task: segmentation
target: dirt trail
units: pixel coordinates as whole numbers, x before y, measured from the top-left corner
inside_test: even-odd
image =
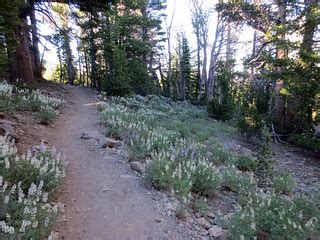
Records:
[[[141,184],[138,177],[128,170],[127,160],[123,156],[98,149],[91,141],[79,139],[83,131],[99,130],[104,131],[98,123],[98,114],[94,104],[97,100],[90,91],[79,87],[70,87],[70,93],[74,104],[60,116],[54,129],[47,137],[48,141],[66,154],[69,163],[67,167],[67,175],[63,186],[60,191],[58,200],[66,204],[65,212],[58,220],[57,230],[61,239],[142,239],[186,239],[183,232],[178,233],[176,223],[172,218],[162,216],[154,208],[152,199],[147,195],[147,191]]]

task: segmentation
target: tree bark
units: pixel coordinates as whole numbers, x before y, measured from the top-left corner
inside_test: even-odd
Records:
[[[225,27],[223,21],[223,19],[218,15],[217,23],[216,28],[215,37],[211,52],[211,56],[209,70],[208,80],[206,85],[206,89],[207,101],[211,101],[213,97],[214,87],[214,83],[216,68],[216,64],[221,51],[222,46],[223,44]]]
[[[30,53],[29,44],[28,34],[27,23],[26,19],[21,19],[22,23],[15,24],[12,29],[16,43],[17,43],[15,49],[9,49],[8,53],[9,63],[10,76],[10,80],[14,82],[18,80],[26,83],[34,83],[35,79],[32,64],[32,57]]]
[[[90,16],[90,26],[89,45],[89,53],[91,69],[90,75],[91,85],[92,88],[97,88],[97,69],[98,69],[96,61],[96,52],[97,50],[95,46],[94,39],[94,24],[93,22],[95,18],[93,11],[91,11]]]
[[[285,85],[284,79],[280,78],[276,80],[275,87],[275,93],[274,112],[273,114],[274,118],[274,122],[278,130],[283,130],[287,128],[289,123],[288,123],[286,107],[286,100],[282,93],[281,92]],[[278,3],[278,13],[279,25],[281,25],[285,24],[286,18],[285,9],[286,11],[286,5],[282,0],[278,0],[277,5]],[[284,48],[283,48],[281,44],[278,44],[276,51],[276,58],[278,59],[282,59],[286,57],[286,52]],[[285,40],[285,35],[284,33],[280,33],[278,38],[279,42]],[[281,67],[277,67],[277,71],[279,75],[280,74],[284,71],[283,67],[279,66]]]
[[[65,53],[67,68],[68,85],[69,84],[74,85],[75,75],[76,77],[75,66],[74,68],[72,53],[70,45],[70,40],[69,31],[70,30],[66,29],[63,34],[64,35],[65,45]]]
[[[37,78],[42,78],[42,69],[40,57],[39,44],[39,39],[37,25],[37,21],[36,19],[34,6],[33,5],[30,14],[31,29],[32,37],[32,44],[33,62],[34,76],[37,80]]]

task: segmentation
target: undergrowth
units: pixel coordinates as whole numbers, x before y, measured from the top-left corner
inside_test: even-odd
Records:
[[[183,206],[190,206],[201,211],[205,208],[198,204],[197,199],[207,198],[214,200],[215,194],[223,189],[235,192],[238,205],[236,213],[229,223],[229,234],[231,238],[239,239],[245,239],[280,236],[280,237],[288,235],[290,239],[298,239],[312,237],[319,233],[317,216],[320,206],[303,198],[298,206],[294,197],[290,201],[282,194],[290,194],[295,184],[292,177],[274,171],[274,163],[267,141],[262,142],[257,156],[251,157],[242,155],[238,156],[226,149],[221,143],[221,138],[228,139],[237,131],[228,124],[210,119],[207,114],[206,109],[194,106],[187,102],[176,102],[167,98],[149,95],[145,97],[137,96],[123,98],[114,98],[106,102],[101,110],[101,121],[106,127],[109,134],[123,139],[127,145],[131,160],[146,163],[146,172],[144,176],[146,182],[157,188],[169,191],[176,194]],[[303,212],[315,207],[315,212],[308,211],[308,215]],[[300,211],[303,211],[301,220]],[[266,140],[270,138],[266,134]]]
[[[0,136],[0,239],[42,239],[47,236],[51,225],[58,211],[58,204],[51,201],[52,195],[64,176],[64,166],[63,155],[54,149],[47,151],[43,145],[40,151],[29,151],[23,155],[19,155],[13,143],[6,137]]]
[[[61,100],[45,95],[38,90],[34,90],[27,88],[20,88],[16,86],[8,84],[5,82],[0,82],[0,112],[6,112],[11,113],[17,111],[29,111],[36,112],[39,119],[40,123],[48,124],[55,118],[57,109],[62,103],[62,100]]]

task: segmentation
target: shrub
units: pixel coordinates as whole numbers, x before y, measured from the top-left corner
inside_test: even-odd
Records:
[[[254,182],[253,175],[249,176],[243,175],[239,172],[233,167],[228,167],[223,171],[222,178],[222,186],[229,190],[240,193],[244,192],[247,193],[247,192],[252,190],[254,186]]]
[[[218,170],[214,169],[214,168],[209,166],[206,164],[202,165],[199,165],[192,174],[192,191],[196,193],[198,193],[205,196],[209,196],[213,194],[215,190],[217,190],[220,185],[221,179]]]
[[[41,107],[39,112],[38,115],[40,122],[40,123],[44,124],[48,124],[53,122],[54,118],[56,117],[56,113],[55,110],[48,106],[44,107]]]
[[[167,161],[164,161],[160,159],[156,159],[156,160],[151,161],[146,170],[145,178],[146,182],[151,184],[155,187],[159,189],[161,189],[170,190],[173,184],[172,179],[172,173],[173,175],[172,169],[171,162]]]
[[[243,171],[249,171],[254,172],[256,169],[256,162],[251,158],[247,156],[243,155],[239,155],[236,159],[236,163],[235,163],[238,168]]]
[[[291,174],[287,172],[279,171],[277,171],[273,173],[272,182],[272,186],[276,193],[288,193],[292,191],[296,184]]]
[[[234,107],[234,105],[232,101],[229,102],[229,101],[223,104],[218,103],[216,100],[212,100],[208,105],[207,111],[208,109],[209,116],[215,119],[224,121],[232,119],[233,115]]]
[[[303,148],[313,151],[320,151],[320,140],[315,138],[315,137],[310,134],[303,133],[301,134],[297,134],[292,137],[291,141],[296,145]]]
[[[48,201],[64,175],[63,156],[54,150],[48,152],[43,145],[40,148],[40,152],[34,152],[28,151],[27,155],[19,156],[16,149],[7,137],[0,137],[0,239],[42,239],[47,235],[49,226],[58,211],[58,205],[48,202]]]
[[[229,232],[232,238],[252,239],[256,238],[261,239],[316,239],[320,235],[319,218],[319,208],[310,201],[305,199],[299,199],[300,203],[293,201],[286,200],[273,194],[258,195],[256,194],[251,196],[247,205],[239,208],[230,223]],[[313,209],[312,213],[309,209]]]
[[[62,104],[62,100],[47,96],[43,94],[37,90],[33,90],[25,86],[22,88],[18,89],[6,83],[2,82],[0,85],[0,111],[11,112],[18,111],[16,110],[23,111],[33,111],[37,112],[41,122],[47,124],[51,122],[55,118],[56,114],[55,110]],[[15,91],[12,90],[15,89]]]
[[[199,197],[196,198],[189,204],[192,209],[196,212],[198,212],[202,214],[203,215],[205,215],[208,209],[208,206],[205,198]]]

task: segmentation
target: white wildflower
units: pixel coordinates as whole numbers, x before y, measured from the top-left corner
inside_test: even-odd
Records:
[[[8,204],[9,200],[9,195],[6,195],[4,199],[4,204]]]
[[[4,160],[5,162],[5,169],[9,169],[10,167],[10,162],[7,156]]]

